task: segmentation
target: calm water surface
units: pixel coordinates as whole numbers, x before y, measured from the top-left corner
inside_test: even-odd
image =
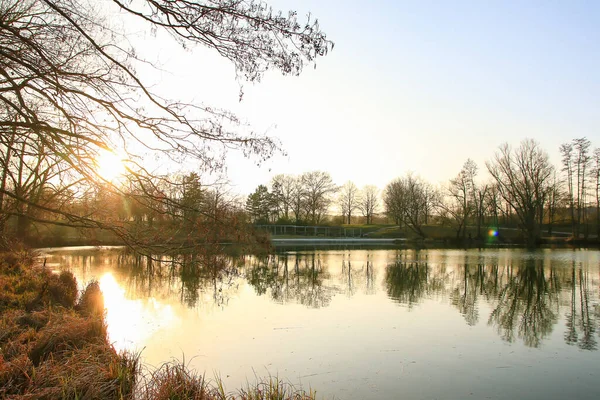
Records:
[[[354,399],[600,399],[600,354],[598,348],[600,328],[600,252],[593,250],[543,250],[532,252],[521,250],[343,250],[290,252],[262,259],[249,257],[235,260],[225,272],[175,273],[170,263],[148,263],[145,259],[126,255],[119,249],[87,249],[46,250],[48,265],[72,271],[81,283],[98,279],[105,294],[110,338],[118,349],[141,349],[144,361],[153,366],[177,357],[210,377],[218,372],[231,391],[257,376],[276,375],[302,387],[316,389],[319,398]]]

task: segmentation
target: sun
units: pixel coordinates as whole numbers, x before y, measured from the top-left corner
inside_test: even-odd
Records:
[[[123,162],[124,157],[114,152],[102,150],[96,159],[97,171],[98,175],[107,181],[111,181],[117,178],[121,175],[125,173],[125,166]]]

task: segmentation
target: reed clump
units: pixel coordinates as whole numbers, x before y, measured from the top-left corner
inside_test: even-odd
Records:
[[[312,391],[307,392],[274,376],[266,378],[256,378],[254,383],[247,382],[244,387],[234,392],[226,392],[222,378],[217,375],[214,379],[210,380],[192,370],[182,362],[176,360],[165,364],[142,375],[138,385],[137,398],[145,400],[167,400],[174,399],[197,400],[316,400],[316,393]]]

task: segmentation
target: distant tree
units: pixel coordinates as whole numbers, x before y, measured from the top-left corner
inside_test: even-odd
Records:
[[[427,218],[428,211],[431,206],[432,196],[430,195],[431,191],[428,184],[421,179],[409,173],[403,178],[396,179],[386,186],[383,197],[386,214],[398,225],[403,224],[417,234],[422,237],[426,236],[422,228]]]
[[[271,181],[271,192],[273,197],[273,201],[275,202],[277,209],[281,211],[282,217],[286,220],[290,220],[290,213],[293,207],[293,201],[296,195],[297,188],[295,176],[280,174],[273,177]]]
[[[343,216],[347,223],[347,224],[351,224],[351,220],[352,214],[358,207],[359,203],[358,194],[358,189],[354,183],[349,181],[341,187],[339,192],[338,203],[340,207]]]
[[[181,198],[179,203],[181,207],[181,213],[184,224],[186,224],[188,230],[191,230],[202,214],[202,211],[205,200],[205,192],[200,181],[200,177],[197,173],[193,172],[184,176],[182,180],[182,191]]]
[[[493,182],[488,186],[488,190],[486,194],[485,199],[486,206],[491,214],[493,226],[497,228],[499,225],[499,217],[503,209],[502,204],[502,200],[498,190],[497,183]]]
[[[370,185],[366,185],[362,190],[359,195],[358,200],[358,207],[364,217],[366,217],[366,224],[373,224],[373,217],[377,211],[379,204],[379,191],[377,187]]]
[[[246,202],[246,210],[251,219],[254,223],[268,223],[270,220],[272,200],[267,187],[263,185],[259,185],[255,191],[255,192],[249,195]]]
[[[487,194],[491,186],[489,183],[488,184],[474,185],[475,209],[475,213],[477,229],[477,237],[482,239],[482,234],[481,229],[485,218],[487,207],[486,198],[487,200]]]
[[[597,234],[600,239],[600,148],[595,148],[593,152],[592,158],[593,162],[592,173],[592,185],[595,191],[596,209],[596,224]]]
[[[507,144],[502,144],[492,160],[486,163],[488,171],[496,181],[499,194],[515,212],[519,219],[520,225],[525,234],[528,245],[532,246],[536,244],[540,237],[540,230],[545,209],[544,205],[548,195],[548,189],[551,184],[551,178],[555,168],[550,164],[548,155],[537,142],[531,139],[525,139],[515,151]]]
[[[562,189],[561,181],[557,177],[556,171],[554,171],[552,175],[551,183],[549,185],[546,204],[547,204],[547,219],[548,223],[547,228],[547,234],[552,235],[554,223],[557,221],[558,210],[563,206],[564,195]]]
[[[587,237],[587,217],[586,213],[587,197],[587,188],[586,183],[589,178],[588,174],[592,165],[592,157],[590,153],[591,142],[587,138],[583,137],[574,139],[569,143],[562,144],[559,149],[562,157],[562,169],[566,176],[567,188],[571,210],[572,228],[573,235],[577,237],[581,234],[582,226],[586,226],[584,233]]]
[[[453,224],[456,228],[456,232],[457,240],[460,236],[464,240],[466,236],[466,227],[468,219],[476,210],[478,204],[474,179],[477,173],[477,165],[469,158],[464,164],[458,175],[452,179],[446,189],[445,197],[439,204],[441,213],[446,219],[454,222]]]
[[[386,214],[396,225],[400,226],[404,221],[405,210],[407,209],[409,201],[404,181],[400,178],[396,178],[385,187],[383,195],[383,200]]]
[[[566,174],[567,192],[568,199],[571,217],[572,234],[576,235],[575,203],[575,198],[573,178],[573,147],[572,143],[565,143],[560,146],[561,159],[562,163],[562,171]]]
[[[306,208],[305,206],[306,200],[305,189],[301,177],[294,177],[293,184],[293,188],[291,200],[291,209],[294,215],[295,224],[302,222],[304,216],[302,211]]]
[[[588,179],[588,174],[591,164],[591,158],[589,151],[591,143],[587,138],[583,137],[584,138],[577,138],[573,140],[574,149],[576,153],[575,165],[577,180],[577,236],[580,232],[583,223],[584,227],[584,234],[587,239],[588,231],[586,210],[587,202],[587,191],[586,182]]]
[[[332,200],[332,195],[337,191],[337,187],[333,182],[329,173],[320,171],[313,171],[302,174],[301,179],[304,197],[304,202],[308,219],[311,223],[316,224],[320,223],[323,217],[328,210]]]

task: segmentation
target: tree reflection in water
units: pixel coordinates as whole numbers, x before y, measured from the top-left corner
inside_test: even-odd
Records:
[[[285,254],[253,259],[247,277],[248,281],[254,288],[258,295],[268,294],[274,301],[282,304],[289,303],[298,303],[313,308],[329,306],[336,288],[323,285],[323,280],[329,278],[329,274],[324,270],[320,256],[314,253],[304,255],[300,254],[291,257]]]
[[[540,253],[524,256],[502,253],[400,250],[387,252],[384,259],[373,257],[374,252],[359,253],[346,250],[342,253],[322,251],[277,254],[264,257],[180,254],[160,257],[146,257],[118,250],[89,250],[85,252],[68,252],[60,257],[60,266],[79,270],[80,283],[85,284],[93,277],[92,270],[103,272],[104,264],[130,296],[161,299],[176,298],[188,307],[226,307],[230,298],[237,296],[241,286],[247,282],[259,296],[267,296],[279,304],[296,303],[312,308],[328,307],[336,294],[354,298],[358,293],[374,296],[382,286],[390,299],[412,310],[426,300],[449,303],[461,314],[468,325],[477,325],[482,320],[495,329],[503,340],[512,342],[518,339],[528,346],[537,348],[551,334],[558,320],[564,317],[564,342],[584,350],[597,350],[600,315],[598,286],[599,278],[591,273],[590,264],[580,261],[569,264]],[[382,279],[378,279],[378,272],[383,272]]]
[[[230,297],[239,290],[238,276],[240,264],[244,264],[244,258],[230,256],[223,254],[205,254],[201,255],[189,253],[155,256],[144,256],[123,250],[118,252],[108,252],[102,255],[103,263],[115,266],[114,271],[119,277],[120,284],[124,286],[126,293],[133,294],[138,297],[152,297],[160,299],[164,299],[177,296],[182,303],[189,307],[208,306],[221,308],[227,305]]]
[[[362,291],[368,295],[372,295],[376,293],[374,281],[376,277],[374,269],[374,264],[371,253],[367,253],[365,261],[361,262],[352,259],[352,252],[344,253],[342,260],[340,274],[335,277],[340,292],[345,293],[349,298]]]
[[[547,274],[541,260],[526,260],[524,267],[506,266],[507,281],[498,296],[497,303],[488,320],[489,324],[495,326],[502,338],[509,342],[514,341],[516,331],[517,336],[522,339],[527,346],[538,347],[542,339],[550,335],[557,320],[559,301],[560,285],[554,268],[550,268]]]
[[[402,253],[397,261],[390,265],[386,268],[385,279],[387,285],[388,295],[391,299],[397,302],[408,306],[409,309],[415,305],[420,303],[423,297],[427,295],[428,289],[428,264],[426,259],[421,260],[421,252],[415,252],[413,256],[408,257],[406,251]]]
[[[273,301],[283,304],[290,303],[301,304],[311,308],[327,307],[336,294],[346,294],[349,298],[360,292],[371,295],[376,293],[375,281],[376,277],[372,255],[367,253],[365,262],[352,261],[350,255],[345,253],[341,257],[341,268],[335,266],[340,260],[339,256],[333,257],[334,264],[330,266],[328,257],[320,253],[300,253],[290,254],[284,253],[276,255],[253,259],[246,274],[248,281],[254,288],[258,295],[269,295]]]
[[[584,350],[597,350],[597,340],[595,336],[596,326],[598,320],[598,304],[592,305],[592,310],[590,313],[590,296],[591,288],[589,271],[578,268],[574,261],[567,281],[570,291],[570,306],[565,316],[566,322],[566,330],[564,336],[565,342],[570,345],[575,345]]]
[[[593,284],[588,268],[573,267],[568,275],[564,269],[555,267],[551,259],[544,265],[545,259],[535,257],[510,260],[501,267],[497,257],[487,257],[465,253],[462,260],[448,265],[445,260],[429,261],[426,256],[417,252],[403,251],[394,262],[387,266],[385,276],[388,296],[395,301],[408,306],[408,310],[434,295],[448,297],[451,303],[463,316],[468,325],[476,325],[480,319],[482,301],[492,309],[487,319],[488,325],[495,327],[502,339],[513,343],[517,338],[530,347],[538,347],[552,332],[559,318],[561,305],[567,305],[566,297],[567,287],[570,291],[569,302],[570,306],[565,317],[567,328],[564,336],[565,342],[585,350],[596,350],[600,308],[596,295],[594,301],[590,300]]]

